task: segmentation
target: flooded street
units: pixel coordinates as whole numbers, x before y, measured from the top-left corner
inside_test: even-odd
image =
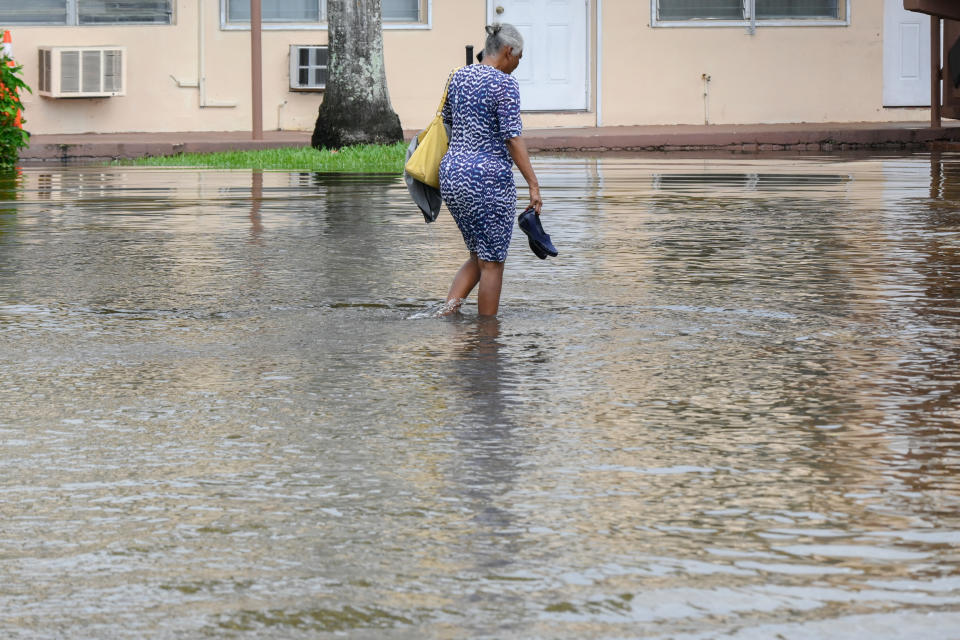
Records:
[[[126,168],[32,167],[0,183],[0,632],[3,638],[618,638],[697,640],[960,638],[960,156],[914,156],[534,157],[545,199],[543,221],[561,255],[538,261],[515,228],[497,323],[479,321],[473,296],[459,317],[433,317],[466,251],[449,213],[427,226],[399,177]]]

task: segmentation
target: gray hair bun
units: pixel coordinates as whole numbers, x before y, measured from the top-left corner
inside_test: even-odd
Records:
[[[497,54],[503,46],[509,46],[514,55],[519,55],[523,49],[523,37],[514,25],[506,23],[494,23],[485,27],[487,36],[483,52],[485,56],[493,56]]]

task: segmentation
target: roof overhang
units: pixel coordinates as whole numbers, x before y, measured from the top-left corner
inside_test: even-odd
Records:
[[[904,9],[912,11],[924,13],[936,17],[955,20],[960,20],[960,0],[903,0]]]

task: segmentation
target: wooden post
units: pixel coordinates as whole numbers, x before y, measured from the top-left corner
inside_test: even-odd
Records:
[[[941,19],[936,16],[931,16],[930,22],[931,28],[930,38],[931,46],[931,128],[942,128],[941,113],[941,80],[942,76],[941,63]]]
[[[262,7],[261,0],[251,0],[250,28],[251,32],[251,69],[252,91],[252,140],[263,140],[263,127],[262,70]]]

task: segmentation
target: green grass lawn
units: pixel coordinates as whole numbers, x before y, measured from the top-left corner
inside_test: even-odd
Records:
[[[249,151],[236,151],[205,153],[187,153],[168,156],[159,156],[113,161],[115,165],[179,167],[205,167],[227,169],[251,169],[359,173],[402,173],[408,143],[401,142],[391,145],[360,145],[334,150],[318,150],[311,147],[295,147]]]

